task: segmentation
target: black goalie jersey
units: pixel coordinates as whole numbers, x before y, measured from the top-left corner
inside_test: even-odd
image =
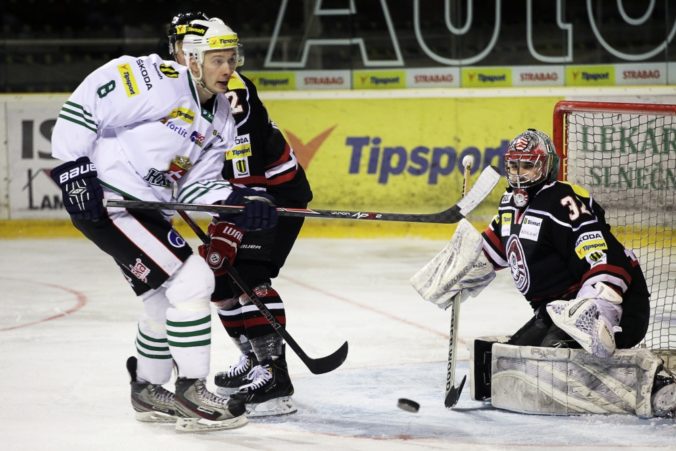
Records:
[[[511,189],[504,193],[500,203],[498,213],[484,233],[484,252],[497,268],[509,267],[517,289],[524,295],[534,309],[553,300],[574,298],[582,285],[595,283],[601,281],[611,286],[623,295],[623,306],[626,316],[632,316],[632,311],[646,317],[648,306],[648,291],[636,257],[614,237],[604,217],[604,211],[583,188],[563,182],[552,182],[541,187],[525,208],[517,208],[513,202]]]
[[[277,205],[290,207],[305,208],[312,198],[311,190],[304,171],[298,162],[293,150],[286,141],[279,129],[270,119],[266,109],[259,97],[254,84],[242,74],[235,72],[230,79],[226,96],[231,101],[231,108],[237,127],[236,145],[225,154],[225,163],[222,176],[233,184],[253,188],[264,188],[275,198]]]

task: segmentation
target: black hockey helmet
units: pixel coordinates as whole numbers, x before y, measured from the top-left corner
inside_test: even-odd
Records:
[[[174,16],[169,24],[167,32],[169,43],[169,53],[172,58],[176,59],[175,50],[175,45],[177,41],[182,41],[186,32],[187,24],[193,20],[208,20],[209,18],[207,15],[200,11],[188,11],[190,12],[179,13]]]

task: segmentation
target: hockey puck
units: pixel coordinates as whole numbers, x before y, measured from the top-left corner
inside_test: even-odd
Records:
[[[396,406],[405,411],[413,413],[417,413],[419,411],[420,407],[419,403],[416,402],[412,400],[404,398],[399,398]]]

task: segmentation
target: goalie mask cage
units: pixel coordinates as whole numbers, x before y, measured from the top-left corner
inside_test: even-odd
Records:
[[[569,101],[561,101],[555,106],[553,130],[554,143],[560,158],[559,179],[580,185],[588,190],[606,211],[606,219],[617,238],[637,255],[646,278],[651,295],[650,325],[642,346],[648,347],[664,358],[670,368],[676,367],[676,268],[674,230],[676,199],[676,105]]]

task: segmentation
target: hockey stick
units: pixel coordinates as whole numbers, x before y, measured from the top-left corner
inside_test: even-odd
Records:
[[[258,309],[273,328],[277,334],[281,336],[289,346],[298,356],[313,374],[322,374],[332,371],[337,368],[345,361],[348,351],[348,343],[346,342],[337,350],[333,353],[327,356],[315,359],[308,356],[298,344],[278,321],[256,294],[244,281],[236,269],[225,259],[224,264],[229,275],[237,286],[244,292]],[[188,214],[184,211],[179,210],[178,213],[205,245],[209,244],[210,238]]]
[[[459,321],[461,302],[460,297],[456,296],[453,301],[451,310],[450,332],[447,365],[447,374],[445,395],[444,404],[446,408],[451,408],[455,406],[458,401],[466,380],[466,376],[460,381],[459,385],[455,386],[456,359]],[[464,168],[463,177],[463,186],[462,193],[464,198],[467,191],[471,166],[471,160],[466,162],[464,159],[462,163]]]
[[[500,179],[499,173],[492,166],[487,166],[483,171],[470,191],[456,204],[444,211],[430,214],[417,214],[322,210],[286,208],[276,208],[280,216],[362,220],[396,221],[403,222],[438,223],[456,223],[462,219],[478,205],[489,194]],[[242,206],[223,205],[207,205],[171,202],[159,202],[132,200],[106,199],[104,205],[108,207],[116,207],[134,209],[156,209],[182,211],[196,211],[227,214],[240,212],[244,210]]]

